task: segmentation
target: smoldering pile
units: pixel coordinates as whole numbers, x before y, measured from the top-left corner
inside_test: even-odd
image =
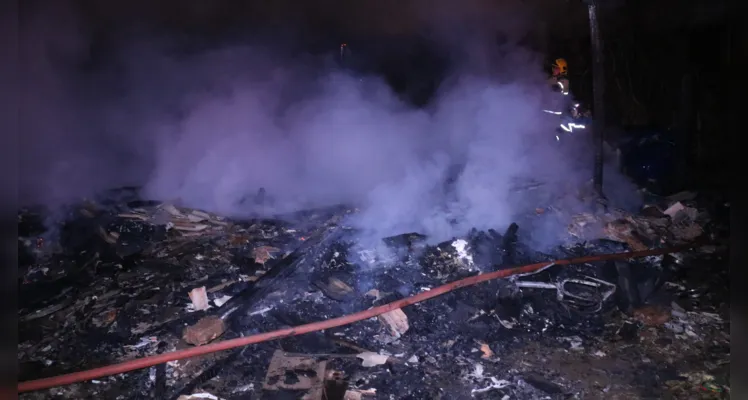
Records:
[[[707,217],[680,202],[653,216],[629,216],[630,230],[614,230],[609,239],[593,239],[541,253],[527,246],[521,225],[512,224],[502,232],[473,230],[464,236],[433,244],[422,234],[410,233],[384,238],[374,248],[357,239],[357,231],[346,223],[357,210],[340,205],[271,218],[236,220],[170,203],[141,200],[134,191],[116,191],[107,199],[74,205],[54,238],[43,233],[42,213],[25,210],[19,214],[19,249],[22,261],[19,318],[21,381],[37,377],[38,371],[68,372],[96,362],[110,362],[337,317],[403,298],[458,279],[516,265],[594,253],[610,253],[633,247],[625,234],[662,245],[678,236],[669,226],[682,228],[687,220],[702,221]],[[633,276],[617,276],[604,264],[552,268],[532,276],[489,282],[449,293],[432,301],[322,333],[280,340],[282,355],[273,344],[259,344],[250,352],[240,350],[103,380],[96,385],[74,385],[59,389],[68,394],[96,393],[103,396],[188,396],[199,387],[228,399],[238,391],[315,393],[321,384],[330,390],[337,383],[353,394],[375,388],[377,394],[416,392],[426,398],[441,393],[498,392],[507,395],[544,393],[548,386],[527,384],[527,377],[520,373],[502,373],[502,353],[531,338],[569,343],[572,348],[605,331],[607,314],[618,307],[628,307],[656,292],[667,278],[668,265],[683,259],[656,257],[635,264],[641,267]],[[295,385],[270,382],[278,363],[302,362],[293,358],[304,357],[327,374]],[[586,218],[585,229],[598,219],[625,220],[626,216]],[[453,376],[445,389],[427,382]],[[633,286],[640,288],[636,299],[619,288]],[[577,217],[569,233],[579,235]],[[423,385],[410,383],[416,377],[427,379]],[[386,366],[389,375],[371,367]],[[603,222],[601,233],[611,232]],[[473,359],[478,348],[479,362]]]

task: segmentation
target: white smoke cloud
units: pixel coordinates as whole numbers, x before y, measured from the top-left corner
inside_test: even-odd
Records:
[[[503,229],[520,212],[537,208],[543,197],[529,197],[514,190],[519,181],[542,180],[554,189],[557,182],[585,180],[589,171],[579,171],[550,145],[558,120],[540,112],[554,94],[548,90],[540,57],[526,49],[503,47],[500,55],[488,40],[470,40],[471,45],[461,51],[458,66],[427,109],[415,109],[399,99],[378,76],[359,77],[330,67],[328,58],[291,57],[259,46],[231,45],[178,56],[166,51],[169,41],[135,40],[120,48],[116,64],[88,76],[76,75],[71,61],[48,59],[50,47],[85,59],[85,35],[59,36],[54,43],[39,35],[29,37],[27,59],[37,80],[26,106],[30,143],[23,149],[27,160],[35,160],[26,169],[24,199],[53,204],[91,194],[103,188],[131,184],[142,185],[150,198],[181,201],[184,205],[236,216],[287,212],[301,208],[343,203],[360,207],[355,223],[374,238],[415,230],[439,240],[460,234],[473,227]],[[39,25],[50,25],[68,32],[77,32],[77,25],[61,26],[48,14],[36,14],[28,28],[31,35]],[[270,206],[257,207],[250,199],[262,187],[276,201]]]
[[[184,204],[239,216],[257,212],[285,213],[302,208],[342,203],[358,205],[362,210],[355,223],[378,237],[409,231],[420,231],[440,240],[473,227],[484,228],[508,225],[521,206],[509,196],[518,178],[538,177],[553,153],[536,142],[552,137],[557,121],[540,113],[547,90],[540,64],[517,65],[535,78],[521,83],[500,84],[490,76],[464,76],[442,92],[434,108],[419,111],[400,101],[383,82],[375,77],[363,78],[329,70],[312,82],[303,82],[307,71],[288,68],[289,63],[273,62],[269,64],[287,66],[282,72],[269,73],[251,61],[258,57],[256,50],[244,47],[232,61],[246,67],[241,73],[214,75],[212,65],[222,63],[215,54],[201,54],[193,65],[207,66],[200,78],[207,88],[230,86],[228,93],[200,91],[183,118],[174,122],[174,135],[160,139],[154,172],[146,187],[149,196],[160,199],[180,199]],[[258,207],[243,200],[251,197],[262,187],[276,200],[272,206]],[[462,171],[450,194],[444,189],[448,169],[456,167]],[[289,103],[281,95],[291,85],[299,90]]]

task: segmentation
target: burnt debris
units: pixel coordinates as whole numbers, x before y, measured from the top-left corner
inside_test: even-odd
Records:
[[[614,210],[601,214],[563,215],[559,210],[536,214],[531,218],[567,218],[568,244],[542,254],[525,243],[520,223],[485,231],[472,230],[463,237],[437,243],[416,232],[381,239],[381,246],[365,247],[346,220],[356,210],[338,206],[264,219],[236,220],[176,205],[140,199],[132,187],[74,206],[56,224],[40,209],[19,212],[19,381],[51,376],[144,356],[333,318],[397,300],[461,278],[521,264],[585,255],[683,243],[721,232],[707,209],[695,201],[662,200],[638,216]],[[537,274],[483,283],[365,321],[322,332],[283,339],[78,384],[24,394],[21,398],[224,398],[279,398],[304,394],[311,398],[393,398],[565,398],[576,394],[597,397],[607,394],[632,395],[685,391],[694,386],[728,387],[722,372],[729,357],[724,271],[714,268],[724,262],[724,248],[717,244],[694,252],[638,260],[551,267]],[[645,366],[655,371],[677,370],[677,374],[658,373],[643,389],[636,372]],[[614,371],[604,361],[614,357],[626,361]]]

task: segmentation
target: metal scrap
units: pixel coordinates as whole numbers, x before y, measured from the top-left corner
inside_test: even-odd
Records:
[[[537,282],[529,281],[518,281],[514,283],[519,287],[526,288],[550,289],[557,291],[557,299],[572,307],[595,312],[599,311],[603,305],[616,291],[616,285],[600,279],[592,277],[586,277],[582,279],[571,278],[562,280],[556,283]],[[575,285],[577,289],[572,289]]]

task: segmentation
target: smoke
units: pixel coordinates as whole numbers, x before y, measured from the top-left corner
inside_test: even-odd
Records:
[[[281,51],[272,43],[229,44],[198,51],[175,51],[173,38],[141,34],[119,44],[108,63],[84,74],[75,65],[90,56],[88,38],[71,10],[33,9],[23,31],[24,56],[30,76],[23,118],[27,128],[21,199],[55,206],[108,188],[126,185],[142,185],[147,196],[233,216],[268,215],[339,203],[355,205],[361,210],[352,221],[370,239],[411,231],[423,232],[436,241],[461,234],[473,227],[481,229],[505,227],[520,213],[542,206],[560,191],[558,183],[580,182],[590,175],[559,152],[550,139],[559,121],[540,112],[559,96],[548,91],[541,56],[517,45],[531,13],[518,8],[485,14],[477,6],[462,13],[434,6],[421,8],[416,1],[387,25],[386,34],[428,31],[452,59],[451,73],[426,109],[416,109],[399,98],[380,76],[361,76],[334,68],[330,55],[320,57]],[[543,181],[545,189],[531,194],[518,188],[530,181]],[[447,27],[456,28],[458,38],[436,28],[451,14],[458,14]],[[252,200],[261,187],[272,200],[261,205]],[[509,41],[497,47],[493,35],[503,29]],[[346,25],[357,25],[346,13]]]

